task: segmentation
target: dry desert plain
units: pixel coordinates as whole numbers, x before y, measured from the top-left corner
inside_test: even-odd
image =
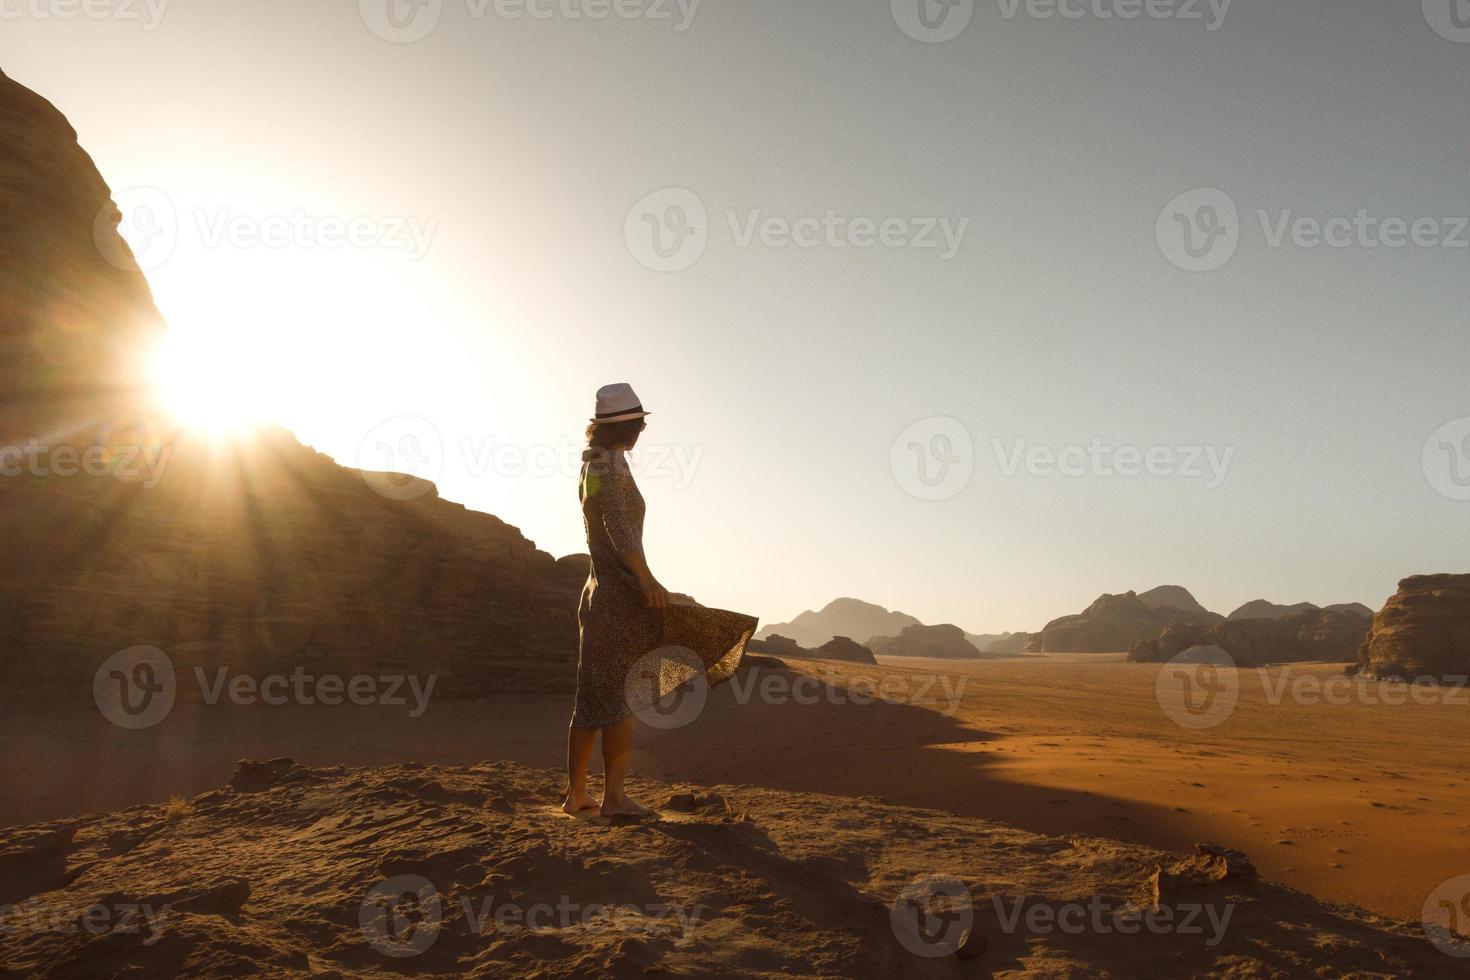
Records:
[[[661,780],[862,796],[992,819],[1051,835],[1084,834],[1186,851],[1202,840],[1226,844],[1249,853],[1264,876],[1331,901],[1351,903],[1411,922],[1419,920],[1426,897],[1440,882],[1470,872],[1470,715],[1463,692],[1348,681],[1334,665],[1301,665],[1238,672],[1238,703],[1212,727],[1193,729],[1170,720],[1156,693],[1160,669],[1105,654],[975,662],[886,660],[877,666],[800,660],[778,668],[759,662],[711,693],[697,717],[678,729],[641,728],[634,771]],[[504,759],[544,768],[560,765],[569,698],[537,696],[453,702],[434,700],[415,718],[411,706],[207,705],[182,700],[153,728],[127,732],[106,721],[91,703],[27,701],[0,720],[0,749],[8,784],[0,794],[0,824],[20,824],[203,793],[227,782],[240,758],[291,757],[306,765],[379,765],[410,761],[446,765]],[[863,697],[882,683],[887,698]]]

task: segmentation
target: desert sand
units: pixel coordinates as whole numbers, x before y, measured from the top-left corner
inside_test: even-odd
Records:
[[[778,668],[755,666],[711,693],[703,712],[688,726],[666,731],[644,727],[635,746],[634,771],[657,779],[872,797],[1006,823],[1036,833],[1093,835],[1180,851],[1210,840],[1247,852],[1265,877],[1325,899],[1416,922],[1431,889],[1470,870],[1470,780],[1462,747],[1470,740],[1470,715],[1462,704],[1366,704],[1358,701],[1392,692],[1375,681],[1348,704],[1306,704],[1288,694],[1274,705],[1268,697],[1288,669],[1291,684],[1341,678],[1337,666],[1309,665],[1240,672],[1240,702],[1227,721],[1199,732],[1178,726],[1162,712],[1154,693],[1159,667],[1090,656],[971,663],[890,661],[874,666],[805,661]],[[29,702],[7,714],[0,735],[11,785],[0,796],[0,822],[17,825],[203,793],[227,781],[238,759],[289,756],[310,765],[465,764],[498,758],[551,769],[560,765],[568,700],[559,695],[434,702],[416,719],[404,707],[220,706],[179,703],[165,722],[144,731],[123,731],[106,722],[91,704]],[[850,684],[889,678],[890,700],[855,704]]]
[[[241,765],[226,785],[195,798],[0,835],[10,924],[38,924],[0,932],[0,974],[63,977],[123,974],[223,976],[719,976],[830,975],[852,977],[1448,976],[1451,963],[1408,927],[1347,910],[1257,880],[1238,855],[1179,857],[1105,840],[1043,837],[995,823],[880,803],[743,787],[666,786],[639,779],[631,788],[666,809],[659,822],[604,824],[570,819],[551,804],[560,775],[501,762],[465,767],[310,768],[275,760]]]

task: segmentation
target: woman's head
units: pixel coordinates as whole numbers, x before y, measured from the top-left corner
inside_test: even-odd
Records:
[[[588,446],[595,449],[612,450],[625,450],[633,448],[646,425],[643,417],[613,422],[591,422],[586,431]]]

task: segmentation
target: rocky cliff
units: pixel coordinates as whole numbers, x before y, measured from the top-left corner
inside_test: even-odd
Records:
[[[1470,574],[1414,575],[1401,581],[1397,591],[1374,618],[1369,632],[1358,653],[1359,662],[1366,671],[1377,676],[1410,679],[1429,677],[1463,685],[1470,674]]]
[[[1062,617],[1050,622],[1039,632],[1031,635],[1025,648],[1029,652],[1116,652],[1129,650],[1135,643],[1154,637],[1165,627],[1177,624],[1208,625],[1222,621],[1224,617],[1202,609],[1184,609],[1162,604],[1151,607],[1136,593],[1131,591],[1120,595],[1103,594],[1080,614]]]
[[[983,655],[966,638],[965,633],[959,627],[948,624],[927,625],[917,624],[905,627],[897,636],[876,636],[867,641],[874,654],[882,656],[920,657],[955,659],[977,659]]]
[[[1164,662],[1193,647],[1217,647],[1229,653],[1235,665],[1244,667],[1275,663],[1306,661],[1350,662],[1367,632],[1370,621],[1368,617],[1351,611],[1318,609],[1312,608],[1276,618],[1232,619],[1216,624],[1179,624],[1168,627],[1157,637],[1135,643],[1129,651],[1129,660],[1136,662]]]
[[[109,190],[64,117],[45,100],[0,74],[0,438],[6,468],[0,478],[0,661],[8,682],[88,690],[93,672],[113,652],[136,645],[161,647],[178,667],[225,665],[248,671],[306,670],[348,675],[386,670],[440,674],[439,693],[570,688],[576,641],[574,574],[498,519],[440,499],[429,485],[408,501],[379,494],[360,472],[343,468],[276,428],[224,445],[182,430],[156,408],[145,382],[149,360],[164,328],[143,275],[130,268]]]

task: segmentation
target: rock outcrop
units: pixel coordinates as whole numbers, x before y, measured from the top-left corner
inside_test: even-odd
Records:
[[[1267,664],[1307,661],[1347,662],[1352,660],[1369,627],[1370,619],[1357,613],[1313,608],[1278,618],[1232,619],[1211,625],[1181,624],[1168,627],[1157,637],[1133,644],[1128,659],[1135,662],[1164,662],[1193,647],[1216,647],[1228,653],[1236,666],[1247,667]]]
[[[776,634],[792,638],[802,647],[815,648],[838,636],[867,637],[896,634],[905,627],[920,622],[916,618],[903,613],[889,610],[881,606],[851,598],[837,598],[819,611],[805,611],[788,623],[776,623],[762,629],[757,637],[766,637]]]
[[[867,644],[874,654],[882,656],[943,658],[948,659],[978,659],[982,654],[966,639],[964,631],[957,626],[946,624],[928,625],[916,624],[905,627],[897,636],[876,636],[870,639]]]
[[[1138,598],[1150,609],[1156,610],[1165,607],[1173,608],[1186,612],[1198,614],[1211,615],[1207,609],[1184,587],[1176,585],[1162,585],[1138,594]]]
[[[838,636],[816,648],[802,647],[792,639],[775,633],[761,640],[752,640],[746,648],[752,652],[780,657],[815,658],[865,664],[876,664],[876,659],[869,648],[845,636]]]
[[[1323,607],[1307,602],[1285,605],[1274,603],[1264,599],[1258,599],[1244,604],[1229,614],[1227,618],[1232,620],[1249,619],[1276,619],[1320,609],[1338,612],[1348,612],[1370,617],[1374,614],[1370,608],[1360,603],[1350,603],[1334,604]]]
[[[560,566],[507,523],[439,498],[429,483],[347,470],[274,427],[227,444],[179,429],[156,405],[144,379],[164,326],[143,276],[130,265],[110,192],[61,113],[42,98],[0,74],[0,440],[7,468],[0,481],[0,667],[9,686],[45,685],[87,692],[97,667],[114,652],[139,644],[162,648],[181,675],[228,664],[234,671],[437,674],[439,694],[568,689],[574,682],[576,588],[570,564]]]
[[[1358,660],[1364,671],[1375,676],[1408,679],[1432,678],[1448,683],[1464,684],[1470,673],[1470,574],[1433,574],[1413,576],[1400,581],[1397,591],[1373,619],[1371,629],[1358,652]]]
[[[1178,624],[1209,625],[1223,621],[1223,617],[1203,609],[1191,610],[1163,604],[1151,607],[1134,591],[1119,595],[1103,594],[1080,614],[1057,618],[1029,637],[1025,649],[1029,652],[1126,652],[1136,643],[1154,637],[1165,627]]]
[[[1452,976],[1456,960],[1429,945],[1420,926],[1324,903],[1258,878],[1243,854],[1205,844],[1192,856],[1080,836],[1048,837],[981,820],[861,799],[732,786],[667,785],[634,778],[631,791],[665,811],[659,823],[593,826],[554,812],[563,775],[506,763],[471,766],[307,767],[283,759],[241,766],[251,777],[189,799],[0,832],[0,854],[10,855],[0,954],[7,975],[46,977],[454,977],[838,976],[856,978],[997,976]],[[1153,908],[1172,931],[1140,936],[1140,916]],[[1076,910],[1076,922],[1105,922],[1110,927],[1058,928]]]

